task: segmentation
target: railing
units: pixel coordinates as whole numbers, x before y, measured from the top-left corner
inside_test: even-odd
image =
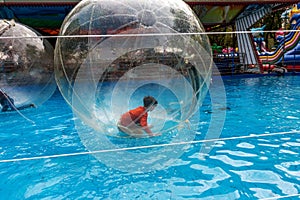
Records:
[[[221,75],[236,74],[244,73],[245,71],[244,59],[245,55],[244,53],[221,53],[219,54],[215,54],[213,55],[213,59],[218,70],[218,71]]]

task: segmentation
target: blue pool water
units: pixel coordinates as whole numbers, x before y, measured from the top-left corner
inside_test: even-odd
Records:
[[[299,198],[300,188],[300,102],[300,76],[263,76],[249,78],[223,77],[226,93],[226,105],[218,104],[217,99],[212,106],[209,94],[204,101],[200,111],[200,120],[197,132],[192,144],[185,146],[184,152],[167,165],[156,170],[136,173],[119,170],[104,162],[101,162],[92,155],[83,153],[88,151],[83,144],[74,124],[76,119],[60,94],[56,92],[46,103],[35,109],[26,110],[22,112],[26,119],[17,113],[1,113],[0,132],[0,199],[177,199],[275,199],[280,196],[290,199]],[[226,114],[222,131],[207,154],[200,153],[211,121],[211,117],[219,112]],[[154,139],[139,139],[118,138],[116,142],[127,142],[139,146],[139,144],[145,145],[161,144],[159,136]],[[120,161],[117,163],[130,166],[118,152],[114,152],[116,157],[106,159]],[[141,154],[152,149],[138,150]],[[98,153],[105,156],[105,151]],[[37,158],[32,160],[25,160],[33,157]],[[151,164],[153,157],[147,161]],[[170,149],[178,150],[175,146]],[[55,155],[67,154],[60,157]],[[15,161],[10,159],[21,158]],[[157,152],[157,157],[162,156]]]

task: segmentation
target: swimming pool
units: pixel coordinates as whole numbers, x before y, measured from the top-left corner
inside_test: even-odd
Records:
[[[22,112],[26,119],[17,113],[1,113],[0,158],[0,193],[1,199],[223,199],[275,199],[281,196],[288,198],[298,198],[300,191],[300,134],[300,76],[269,76],[249,77],[245,78],[230,76],[223,79],[226,91],[226,106],[220,104],[213,110],[209,96],[204,101],[200,111],[200,123],[194,140],[186,148],[183,154],[177,158],[172,160],[171,164],[161,169],[142,173],[124,172],[98,161],[95,157],[88,153],[79,136],[74,124],[75,118],[58,91],[42,106],[35,109],[26,110]],[[208,154],[202,155],[200,150],[206,139],[205,134],[209,127],[212,114],[226,111],[226,116],[223,128],[220,136],[214,139],[214,143]],[[117,142],[121,140],[126,140],[137,146],[141,143],[145,146],[149,143],[145,140],[134,140],[126,138],[119,138]],[[151,148],[137,151],[151,151]],[[114,158],[122,161],[122,157]],[[20,158],[20,160],[10,160],[15,158]],[[157,136],[156,142],[160,140]],[[37,159],[27,159],[33,157]]]

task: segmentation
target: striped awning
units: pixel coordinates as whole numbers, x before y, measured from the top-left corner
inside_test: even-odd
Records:
[[[257,8],[251,8],[247,11],[244,12],[237,18],[235,23],[237,32],[249,31],[250,27],[256,22],[272,11],[272,6],[270,5],[265,5]],[[252,40],[252,35],[248,32],[245,33],[237,33],[239,53],[240,51],[244,56],[244,58],[240,57],[240,61],[247,65],[259,65],[258,56],[256,52],[256,49]]]

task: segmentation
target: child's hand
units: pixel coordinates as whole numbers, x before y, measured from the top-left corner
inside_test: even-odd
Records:
[[[150,129],[154,127],[153,125],[148,125],[148,129],[149,127]]]
[[[152,133],[148,135],[151,137],[153,137],[161,135],[161,133]]]

